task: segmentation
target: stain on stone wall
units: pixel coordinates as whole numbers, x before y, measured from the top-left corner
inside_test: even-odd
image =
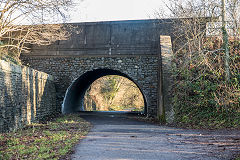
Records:
[[[23,127],[27,124],[32,124],[30,123],[36,122],[52,114],[56,113],[56,93],[54,81],[53,77],[45,73],[29,68],[25,66],[20,66],[16,65],[0,60],[0,132],[12,131]]]

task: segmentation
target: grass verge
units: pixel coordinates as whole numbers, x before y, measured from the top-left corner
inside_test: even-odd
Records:
[[[80,118],[78,114],[71,114],[67,115],[62,115],[50,121],[44,123],[32,124],[27,126],[23,129],[19,130],[15,132],[7,133],[0,134],[0,159],[33,159],[37,160],[44,159],[68,159],[68,155],[72,153],[74,145],[87,134],[90,128],[90,123]]]

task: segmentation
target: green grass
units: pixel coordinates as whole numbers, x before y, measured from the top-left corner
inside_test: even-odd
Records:
[[[25,128],[15,132],[7,133],[0,134],[0,160],[11,159],[26,159],[30,160],[34,159],[38,160],[45,159],[67,159],[67,156],[71,153],[74,146],[79,140],[83,138],[83,136],[87,134],[90,128],[90,124],[82,119],[76,114],[61,116],[53,120],[46,123],[40,124],[33,124],[29,125]]]
[[[240,153],[236,158],[235,160],[240,160]]]

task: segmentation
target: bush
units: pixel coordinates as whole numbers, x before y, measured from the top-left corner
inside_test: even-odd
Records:
[[[221,47],[222,43],[220,39],[215,37],[216,38],[205,38],[203,41],[201,50],[197,52],[188,54],[188,50],[181,49],[174,56],[174,75],[175,83],[173,87],[173,103],[175,111],[175,121],[178,125],[183,126],[197,128],[240,128],[240,43],[238,39],[231,40],[230,47],[231,60],[230,61],[230,69],[231,75],[230,82],[226,83],[225,78],[224,53]]]

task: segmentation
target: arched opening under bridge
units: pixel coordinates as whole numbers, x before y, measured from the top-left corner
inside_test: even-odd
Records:
[[[111,76],[115,76],[113,78],[117,76],[124,77],[131,81],[139,90],[143,99],[143,105],[144,105],[141,112],[146,113],[147,107],[146,98],[143,92],[139,86],[132,78],[125,74],[117,70],[107,69],[98,69],[90,71],[89,71],[83,74],[78,78],[72,82],[72,83],[67,90],[64,99],[62,106],[62,113],[72,113],[80,111],[104,110],[117,110],[119,109],[116,108],[120,107],[120,109],[119,110],[123,110],[124,109],[119,106],[98,106],[100,105],[91,108],[93,109],[86,108],[86,97],[90,90],[92,84],[96,81],[97,81],[103,77],[109,76],[112,81]],[[128,107],[126,110],[130,111],[131,107]],[[132,108],[134,111],[135,109]],[[85,98],[85,103],[84,101]],[[110,105],[112,104],[107,104]]]

